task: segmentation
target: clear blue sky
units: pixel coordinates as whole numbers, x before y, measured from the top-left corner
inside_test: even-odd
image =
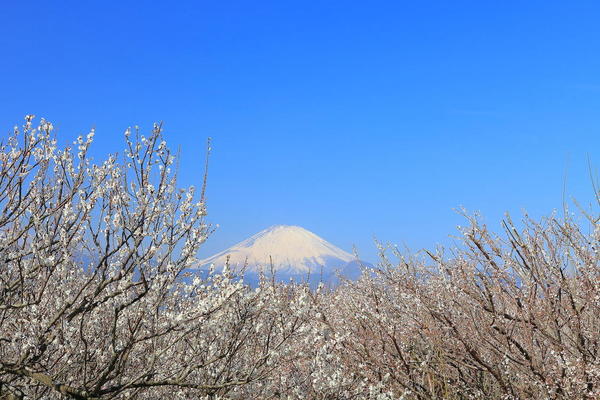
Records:
[[[524,208],[539,216],[561,207],[565,173],[568,194],[588,203],[593,196],[587,173],[587,156],[600,165],[600,2],[505,1],[369,2],[244,1],[182,2],[6,2],[0,14],[0,128],[6,133],[29,112],[54,121],[62,138],[71,138],[95,125],[97,132],[96,154],[121,151],[123,129],[136,124],[149,130],[153,121],[163,120],[170,145],[182,148],[181,184],[200,184],[205,138],[213,136],[214,146],[208,192],[210,221],[221,225],[200,255],[208,255],[273,224],[299,224],[347,250],[355,243],[366,259],[375,259],[372,237],[417,249],[447,242],[462,219],[452,210],[460,206],[481,211],[492,226],[497,226],[505,210],[518,215]]]

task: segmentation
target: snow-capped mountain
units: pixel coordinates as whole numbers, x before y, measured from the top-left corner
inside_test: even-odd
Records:
[[[247,272],[256,274],[261,272],[270,273],[272,268],[280,279],[297,278],[322,279],[326,281],[335,275],[336,270],[344,273],[345,269],[356,269],[359,262],[356,257],[326,241],[315,234],[299,226],[276,225],[266,229],[239,243],[211,257],[198,261],[197,266],[201,268],[214,264],[217,269],[222,268],[228,260],[231,269],[240,270],[245,267]],[[355,271],[350,273],[355,276]]]

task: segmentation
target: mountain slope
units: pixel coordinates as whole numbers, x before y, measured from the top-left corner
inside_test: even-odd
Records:
[[[276,225],[264,230],[245,240],[213,256],[198,262],[199,267],[213,264],[218,268],[224,266],[229,256],[229,265],[235,269],[242,269],[246,264],[248,272],[270,271],[272,262],[273,270],[280,275],[311,275],[320,274],[329,276],[338,269],[342,269],[349,263],[357,260],[354,256],[342,250],[307,230],[298,226]]]

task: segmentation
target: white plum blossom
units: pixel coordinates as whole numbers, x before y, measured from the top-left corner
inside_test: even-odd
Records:
[[[537,221],[525,217],[519,229],[506,215],[503,235],[492,234],[476,217],[465,214],[468,224],[459,228],[463,242],[456,249],[403,254],[396,247],[377,244],[381,257],[377,267],[364,269],[362,278],[331,287],[321,284],[313,291],[307,283],[280,283],[263,275],[257,288],[249,287],[231,268],[213,265],[206,271],[193,270],[199,249],[214,228],[207,223],[206,176],[200,190],[180,188],[170,167],[175,161],[163,137],[160,123],[145,137],[137,126],[125,130],[123,156],[110,155],[104,162],[93,164],[88,155],[96,131],[77,138],[72,147],[58,148],[52,124],[29,115],[0,145],[0,399],[449,399],[600,399],[600,218],[585,212],[581,221],[571,212]]]

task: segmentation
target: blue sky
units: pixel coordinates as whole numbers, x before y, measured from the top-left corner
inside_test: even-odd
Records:
[[[210,221],[221,226],[200,253],[207,256],[275,223],[301,225],[348,251],[354,243],[366,259],[375,260],[373,237],[415,249],[451,243],[449,237],[464,220],[453,210],[460,206],[480,211],[494,228],[507,210],[517,217],[524,208],[537,217],[561,207],[565,182],[567,194],[586,204],[593,196],[587,169],[588,155],[596,166],[600,164],[600,4],[592,2],[513,1],[365,2],[248,1],[214,2],[15,2],[4,2],[0,26],[0,128],[6,133],[29,112],[53,120],[61,137],[70,139],[94,126],[97,130],[96,154],[122,151],[122,131],[133,124],[149,130],[153,121],[164,121],[169,145],[181,148],[181,185],[200,184],[205,138],[214,137],[208,194]]]

